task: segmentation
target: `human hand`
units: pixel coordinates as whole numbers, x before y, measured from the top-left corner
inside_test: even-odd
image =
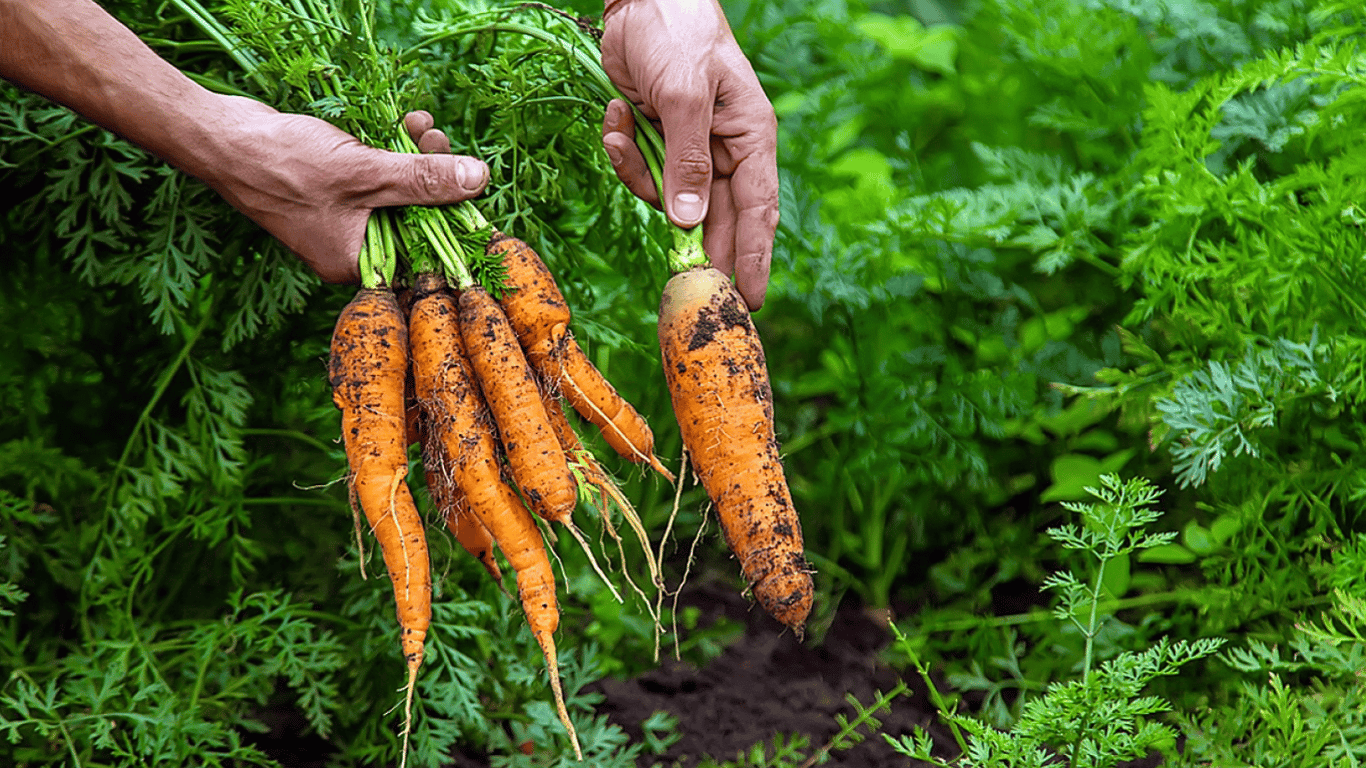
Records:
[[[737,286],[752,312],[763,304],[768,283],[773,242],[779,216],[775,113],[753,70],[736,41],[716,0],[608,0],[604,16],[602,63],[610,79],[662,131],[667,149],[663,177],[664,209],[674,223],[685,228],[704,223],[704,247],[716,269],[736,276]],[[615,99],[606,108],[602,141],[618,176],[635,195],[657,206],[661,199],[643,157],[634,142],[635,120],[629,104]]]
[[[488,168],[479,160],[461,156],[394,153],[370,147],[325,121],[303,115],[283,114],[256,100],[211,93],[155,54],[144,42],[92,0],[44,0],[38,3],[0,1],[0,76],[63,104],[204,182],[285,244],[327,282],[359,282],[358,258],[370,212],[378,207],[456,203],[478,195],[488,181]]]
[[[232,121],[221,135],[232,149],[222,164],[203,179],[230,203],[277,238],[328,283],[354,283],[360,281],[358,258],[370,212],[379,207],[457,203],[480,194],[490,177],[486,164],[477,159],[449,154],[449,142],[443,132],[432,130],[432,117],[426,112],[409,113],[404,122],[420,149],[443,154],[400,154],[370,147],[327,122],[304,115],[281,113],[253,99],[222,97],[230,100]]]

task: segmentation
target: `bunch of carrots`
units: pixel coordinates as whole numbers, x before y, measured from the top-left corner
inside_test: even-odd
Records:
[[[672,482],[674,478],[653,454],[653,435],[644,420],[601,375],[569,332],[569,308],[544,263],[528,245],[493,229],[470,204],[455,207],[377,213],[361,258],[362,287],[339,315],[332,341],[328,376],[340,411],[352,494],[378,542],[395,592],[401,644],[408,672],[404,735],[410,732],[412,694],[431,617],[431,578],[426,536],[408,484],[408,445],[419,443],[428,490],[441,517],[463,547],[497,580],[502,574],[492,552],[495,544],[516,574],[518,593],[532,633],[544,652],[558,713],[578,755],[580,747],[563,702],[553,635],[559,622],[555,583],[542,535],[532,515],[564,527],[591,552],[571,517],[580,497],[580,481],[616,500],[640,532],[644,530],[605,471],[579,441],[561,408],[562,395],[627,459],[648,465]],[[501,283],[497,300],[472,274],[469,242],[487,242],[482,254]],[[399,292],[395,266],[401,260],[407,269]]]
[[[570,332],[570,311],[546,265],[528,245],[495,229],[470,202],[452,206],[377,211],[370,219],[360,259],[362,287],[339,316],[332,339],[329,376],[341,423],[359,544],[362,512],[380,548],[393,588],[407,675],[403,735],[405,761],[415,683],[431,618],[431,572],[426,535],[408,483],[408,447],[418,442],[428,491],[445,524],[460,543],[501,584],[495,545],[513,570],[530,630],[544,653],[559,716],[580,759],[580,746],[564,705],[553,636],[559,620],[555,583],[541,530],[561,525],[591,553],[571,516],[581,498],[595,500],[611,534],[607,503],[611,499],[640,538],[654,585],[663,583],[643,525],[610,477],[578,439],[564,412],[562,400],[597,427],[615,452],[676,482],[654,453],[653,435],[644,420],[595,369]],[[742,299],[729,279],[709,265],[700,229],[674,229],[670,279],[659,304],[659,338],[666,379],[690,464],[707,492],[750,589],[762,608],[800,636],[812,606],[813,588],[797,514],[785,480],[773,426],[773,400],[761,342]],[[419,151],[398,115],[407,58],[379,47],[372,29],[373,5],[362,0],[360,15],[341,12],[338,0],[288,0],[290,8],[244,0],[221,0],[237,27],[230,30],[196,0],[170,0],[217,42],[267,91],[281,81],[296,89],[301,102],[367,143],[406,153]],[[475,32],[509,32],[536,37],[580,63],[603,102],[619,95],[597,61],[595,41],[577,24],[556,31],[507,21],[501,12],[468,19],[430,36],[423,44]],[[664,142],[647,119],[637,119],[637,140],[659,184]]]

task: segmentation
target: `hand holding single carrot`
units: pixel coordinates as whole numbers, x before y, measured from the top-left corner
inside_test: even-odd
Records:
[[[644,115],[662,129],[666,147],[663,179],[664,209],[675,224],[687,228],[704,223],[704,246],[716,269],[734,277],[750,311],[762,306],[767,288],[774,235],[777,227],[779,182],[776,165],[776,116],[748,60],[740,49],[716,0],[607,0],[601,62],[610,79]],[[617,99],[608,104],[603,129],[603,144],[619,177],[634,194],[657,206],[661,199],[644,159],[634,143],[635,119],[628,103]]]

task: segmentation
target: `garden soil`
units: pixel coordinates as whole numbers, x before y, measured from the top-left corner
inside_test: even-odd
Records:
[[[680,603],[703,609],[702,626],[723,616],[745,627],[745,633],[703,667],[667,660],[655,669],[628,680],[603,680],[591,686],[607,698],[598,708],[639,742],[643,740],[640,723],[659,710],[676,717],[681,738],[661,754],[641,758],[639,766],[691,767],[705,754],[719,762],[732,761],[761,741],[772,745],[775,735],[801,734],[809,740],[808,755],[826,745],[840,728],[836,715],[854,716],[855,711],[846,698],[850,693],[866,706],[899,683],[898,673],[881,661],[880,654],[892,639],[883,625],[856,608],[841,608],[819,642],[804,643],[740,595],[732,583],[712,583],[689,589]],[[919,678],[906,680],[912,691],[894,700],[889,711],[878,713],[882,733],[894,736],[912,733],[917,724],[931,733],[937,744],[953,745],[950,733],[932,721],[932,709]],[[865,768],[906,768],[920,764],[896,753],[882,736],[874,734],[848,749],[832,751],[825,765]]]
[[[642,756],[639,768],[692,768],[706,754],[723,763],[765,741],[771,746],[775,736],[805,735],[810,745],[803,751],[807,755],[825,745],[839,729],[836,714],[855,715],[845,696],[850,693],[866,706],[898,684],[898,673],[879,659],[892,638],[883,626],[856,608],[841,608],[820,639],[802,642],[740,594],[733,582],[717,581],[690,584],[680,599],[678,607],[695,606],[701,611],[697,626],[708,627],[725,618],[744,631],[721,654],[702,666],[666,659],[656,668],[632,679],[603,679],[588,688],[605,696],[598,709],[639,743],[644,741],[640,723],[661,710],[677,718],[679,739],[660,754]],[[283,707],[259,713],[269,730],[247,738],[287,768],[323,768],[330,745],[315,736],[303,735],[305,720],[297,712]],[[932,710],[918,676],[906,679],[912,690],[892,703],[890,712],[880,712],[881,732],[894,736],[912,733],[916,724],[929,730],[938,745],[953,745],[951,734],[930,720]],[[918,763],[895,753],[880,735],[872,735],[850,749],[833,751],[825,765],[864,768],[910,768]],[[487,757],[461,754],[448,768],[489,768]]]

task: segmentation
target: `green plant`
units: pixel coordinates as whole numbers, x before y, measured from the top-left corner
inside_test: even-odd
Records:
[[[1335,585],[1330,606],[1316,615],[1307,613],[1298,623],[1285,651],[1254,639],[1221,655],[1221,659],[1240,677],[1237,697],[1228,705],[1207,713],[1188,712],[1176,715],[1188,739],[1185,753],[1188,764],[1219,764],[1237,761],[1266,766],[1357,766],[1366,755],[1366,725],[1360,714],[1366,710],[1366,585],[1366,535],[1359,534],[1334,553],[1331,582]]]
[[[961,754],[951,761],[932,755],[933,741],[927,732],[918,728],[915,736],[885,737],[900,753],[941,766],[1015,765],[1041,766],[1054,764],[1059,756],[1070,765],[1110,766],[1146,756],[1154,748],[1168,755],[1174,753],[1177,731],[1153,717],[1173,709],[1170,701],[1143,692],[1156,677],[1176,675],[1183,665],[1216,653],[1225,641],[1221,638],[1168,641],[1165,637],[1142,651],[1127,651],[1101,663],[1093,656],[1094,640],[1110,617],[1102,613],[1102,597],[1125,592],[1116,573],[1128,579],[1128,570],[1109,567],[1132,553],[1168,543],[1174,534],[1144,532],[1144,528],[1160,519],[1162,512],[1151,508],[1160,492],[1142,477],[1122,483],[1115,475],[1105,475],[1099,488],[1088,489],[1097,502],[1065,504],[1082,522],[1049,529],[1048,535],[1065,548],[1087,555],[1090,562],[1084,577],[1067,568],[1054,573],[1044,584],[1058,593],[1053,618],[1077,630],[1085,639],[1085,651],[1079,666],[1080,678],[1052,684],[1041,695],[1028,698],[1009,731],[1000,731],[982,720],[953,711],[935,694],[940,716],[952,726]],[[934,687],[907,637],[897,629],[897,643],[909,654],[932,691]]]

